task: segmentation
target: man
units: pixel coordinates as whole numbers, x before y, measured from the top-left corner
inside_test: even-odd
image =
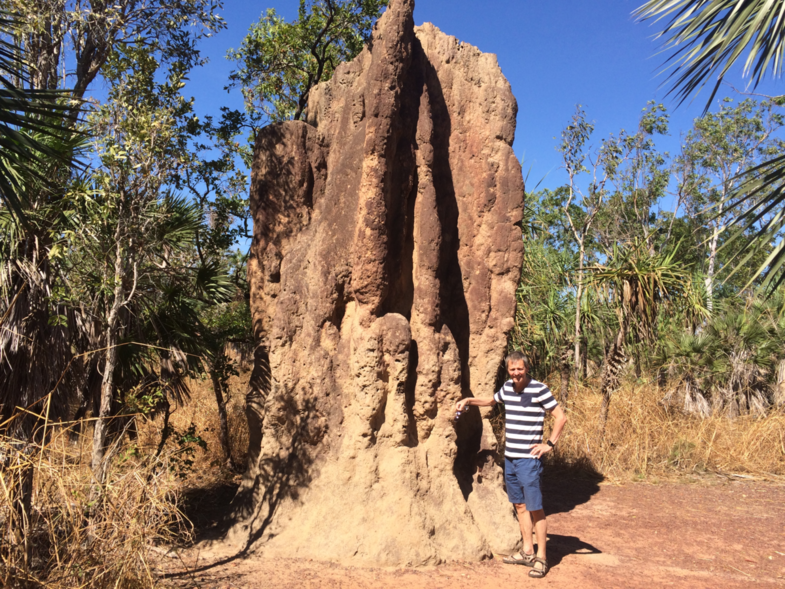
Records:
[[[511,380],[507,381],[492,399],[464,398],[456,404],[457,411],[462,411],[468,406],[492,407],[498,402],[504,403],[505,412],[505,481],[509,500],[515,506],[523,540],[523,550],[502,560],[508,564],[520,564],[532,567],[529,576],[542,579],[547,573],[549,568],[546,557],[547,525],[542,503],[540,480],[542,469],[541,457],[553,449],[560,436],[567,420],[566,416],[546,385],[529,378],[530,363],[528,357],[520,351],[514,351],[507,356],[506,363]],[[544,419],[546,412],[551,413],[555,419],[552,433],[546,443],[542,443]],[[537,552],[535,556],[532,538],[532,526],[536,534]]]

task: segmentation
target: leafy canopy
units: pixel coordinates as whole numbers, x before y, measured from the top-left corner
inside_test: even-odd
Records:
[[[301,119],[310,89],[321,81],[330,79],[335,69],[341,62],[353,59],[370,39],[372,26],[389,0],[301,0],[297,19],[290,23],[269,8],[259,21],[253,24],[239,49],[231,49],[226,57],[238,63],[238,69],[230,74],[229,88],[241,86],[247,110],[253,120],[273,122],[290,119]]]

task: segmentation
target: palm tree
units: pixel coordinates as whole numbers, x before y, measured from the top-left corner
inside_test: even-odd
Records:
[[[45,370],[29,372],[30,359],[34,357],[54,370],[63,369],[68,360],[66,326],[52,324],[36,304],[31,304],[31,293],[39,293],[43,299],[49,294],[40,278],[48,261],[18,254],[30,227],[29,202],[31,193],[48,191],[70,173],[77,152],[83,142],[81,134],[74,131],[65,119],[70,108],[67,91],[25,88],[29,80],[27,65],[21,57],[19,48],[10,41],[20,29],[17,16],[0,10],[0,232],[5,239],[0,240],[0,412],[4,433],[10,434],[17,454],[2,456],[2,465],[9,468],[13,524],[18,533],[17,539],[24,542],[28,557],[30,550],[28,528],[33,486],[33,470],[25,455],[31,451],[30,443],[39,431],[39,422],[57,418],[67,408],[66,399],[46,399],[54,383],[48,378]],[[29,408],[37,402],[38,406],[29,413],[17,412],[17,407]],[[27,337],[18,329],[22,324],[33,337]],[[38,209],[34,215],[39,221],[42,213]],[[53,356],[55,360],[54,366],[47,360]]]
[[[745,305],[735,301],[727,301],[698,334],[679,333],[665,339],[655,361],[668,373],[671,383],[664,401],[670,401],[674,394],[683,399],[682,407],[685,412],[705,416],[722,411],[732,418],[744,413],[763,417],[768,406],[777,400],[776,366],[780,360],[783,340],[778,313],[774,307],[782,301],[768,301],[764,303],[749,301]]]
[[[770,73],[775,77],[781,76],[785,54],[785,0],[649,0],[634,12],[639,19],[665,23],[660,36],[664,38],[664,48],[672,53],[668,60],[676,65],[669,78],[673,81],[670,92],[675,93],[680,103],[710,82],[714,84],[706,106],[707,110],[733,64],[743,61],[745,75],[750,76],[754,88]],[[778,241],[777,245],[755,274],[764,278],[762,286],[772,292],[785,280],[785,242],[779,236],[785,224],[785,153],[771,158],[743,174],[743,180],[728,200],[730,208],[739,211],[731,225],[743,225],[745,229],[757,228],[754,239],[742,248],[737,267],[742,267],[760,247]]]

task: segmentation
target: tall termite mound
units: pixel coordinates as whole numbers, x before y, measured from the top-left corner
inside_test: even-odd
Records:
[[[331,80],[312,89],[306,119],[267,126],[259,133],[255,148],[251,194],[254,234],[249,270],[253,324],[259,343],[247,402],[250,431],[249,466],[235,502],[233,540],[267,553],[337,560],[353,558],[378,564],[423,564],[455,559],[477,559],[512,548],[520,539],[503,487],[501,468],[494,462],[496,442],[489,422],[475,409],[454,423],[454,403],[463,396],[492,396],[513,318],[523,247],[520,227],[524,193],[521,169],[512,150],[517,104],[495,58],[444,34],[430,24],[413,27],[413,0],[393,0],[374,30],[372,42],[354,61],[340,65]]]

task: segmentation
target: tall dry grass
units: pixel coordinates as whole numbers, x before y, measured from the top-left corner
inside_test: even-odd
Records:
[[[665,393],[652,384],[628,383],[612,396],[606,431],[601,436],[598,426],[601,398],[598,386],[581,386],[578,391],[571,391],[568,410],[569,421],[554,458],[563,466],[584,468],[617,480],[637,480],[653,476],[677,477],[685,474],[713,472],[769,477],[785,476],[785,412],[773,410],[765,417],[742,416],[732,419],[720,415],[703,418],[685,414],[660,402]],[[186,485],[205,485],[206,479],[227,480],[232,473],[219,473],[217,467],[223,464],[215,401],[209,381],[192,381],[190,386],[193,393],[190,403],[172,416],[172,422],[183,428],[189,423],[197,423],[197,430],[208,442],[207,451],[195,458],[194,471],[199,473],[199,479],[186,479]],[[249,373],[244,372],[230,379],[227,406],[229,429],[233,456],[237,464],[245,464],[248,434],[244,410],[245,393]],[[152,436],[158,425],[152,424]],[[503,437],[503,424],[499,432]],[[557,374],[552,381],[558,382]]]
[[[785,475],[785,412],[775,410],[760,418],[747,415],[734,418],[718,415],[703,418],[682,413],[660,402],[664,394],[653,384],[636,384],[628,383],[613,395],[605,432],[599,431],[599,416],[602,397],[596,388],[582,387],[576,392],[571,392],[567,410],[569,420],[552,461],[561,465],[584,467],[610,478],[620,480],[640,479],[648,477],[712,472],[771,478]]]
[[[170,425],[177,431],[184,431],[194,424],[196,433],[206,442],[206,449],[192,454],[193,468],[182,477],[184,487],[202,487],[212,484],[218,484],[235,479],[239,473],[234,473],[227,470],[220,438],[220,424],[215,396],[210,379],[189,379],[188,384],[191,394],[186,405],[174,409],[170,417]],[[228,379],[228,389],[225,394],[229,440],[234,464],[245,466],[248,445],[248,427],[245,412],[245,394],[250,373],[246,371]],[[162,416],[139,422],[138,427],[140,443],[146,446],[156,445],[159,439],[162,425]]]
[[[187,404],[174,409],[169,422],[173,432],[160,453],[156,455],[161,436],[162,416],[135,419],[137,436],[132,440],[126,431],[111,449],[106,486],[96,486],[91,470],[92,430],[89,426],[77,435],[74,424],[49,424],[46,444],[23,444],[0,431],[0,587],[100,588],[109,587],[146,588],[159,586],[160,580],[155,570],[162,546],[189,543],[193,528],[181,511],[181,498],[189,489],[200,488],[236,478],[237,473],[226,472],[219,437],[219,423],[215,400],[210,381],[193,380],[190,384],[193,395]],[[244,412],[244,392],[248,378],[246,374],[231,379],[227,407],[233,458],[239,464],[244,464],[248,441],[248,432]],[[25,472],[33,476],[30,507],[25,519],[17,507]],[[207,442],[206,450],[191,444],[185,447],[177,441],[193,425],[193,433]]]
[[[127,446],[116,453],[110,465],[105,486],[95,486],[90,467],[91,431],[76,436],[69,428],[58,425],[50,428],[51,435],[46,445],[22,444],[0,434],[0,455],[3,461],[0,495],[0,585],[7,587],[100,588],[108,587],[145,588],[158,586],[154,566],[160,545],[187,540],[190,533],[189,525],[178,508],[180,481],[172,467],[172,449],[167,449],[156,457],[138,455],[138,446]],[[30,509],[26,515],[17,508],[24,471],[32,472],[33,482]]]

